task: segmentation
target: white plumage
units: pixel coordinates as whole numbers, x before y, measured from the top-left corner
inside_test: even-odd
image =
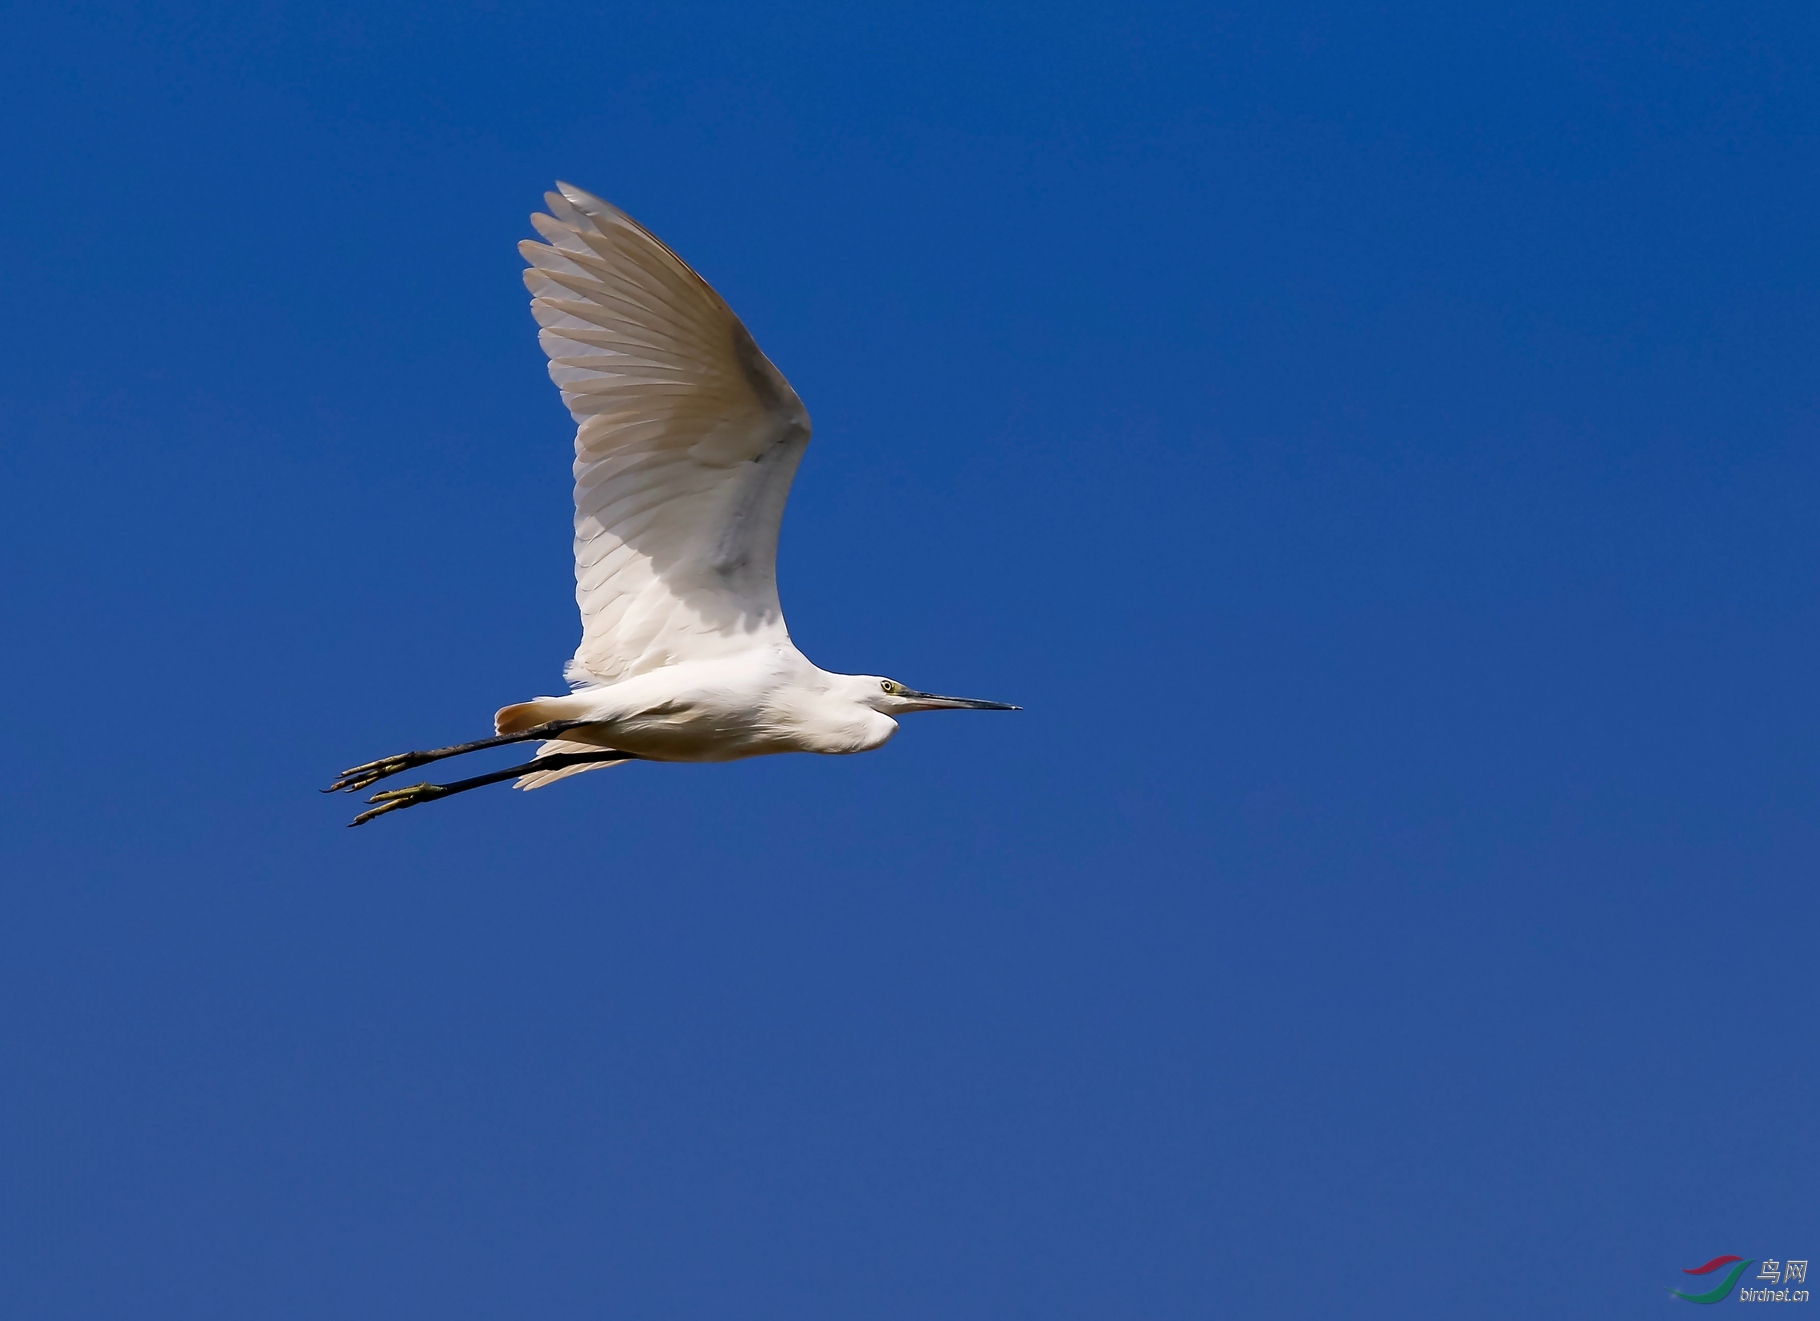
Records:
[[[774,581],[777,540],[789,488],[811,433],[801,400],[717,293],[672,251],[621,211],[581,190],[561,183],[531,222],[546,242],[525,241],[526,281],[552,377],[575,421],[575,566],[583,637],[565,672],[574,692],[505,707],[496,714],[496,738],[388,758],[346,771],[333,789],[357,790],[408,767],[479,748],[552,734],[531,764],[450,785],[419,785],[376,795],[370,817],[525,772],[518,787],[531,788],[628,758],[716,762],[782,751],[853,752],[879,746],[896,730],[895,715],[927,709],[1015,709],[999,704],[918,693],[883,677],[838,675],[818,669],[792,645]]]

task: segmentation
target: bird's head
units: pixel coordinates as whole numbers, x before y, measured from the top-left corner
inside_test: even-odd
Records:
[[[1021,710],[1018,706],[991,701],[937,695],[912,689],[896,681],[880,676],[855,676],[859,699],[878,712],[892,717],[919,711],[948,710]]]

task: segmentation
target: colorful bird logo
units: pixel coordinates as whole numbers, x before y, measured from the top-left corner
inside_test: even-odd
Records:
[[[1672,1295],[1694,1303],[1713,1304],[1723,1300],[1730,1292],[1746,1269],[1753,1263],[1734,1255],[1722,1255],[1694,1268],[1684,1268],[1683,1273],[1691,1275],[1707,1275],[1729,1264],[1736,1263],[1717,1287],[1705,1293],[1691,1294],[1672,1289],[1668,1290]]]

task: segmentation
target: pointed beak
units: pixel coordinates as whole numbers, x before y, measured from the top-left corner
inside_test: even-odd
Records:
[[[983,700],[944,696],[907,690],[899,695],[900,699],[914,704],[907,709],[914,711],[929,710],[1022,710],[1019,706]]]

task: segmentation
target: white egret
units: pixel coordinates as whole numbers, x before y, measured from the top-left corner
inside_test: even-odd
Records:
[[[782,752],[853,753],[878,748],[892,736],[903,713],[949,709],[1015,710],[1006,704],[925,694],[883,676],[835,674],[816,667],[792,644],[774,583],[777,539],[788,490],[811,433],[804,405],[724,301],[672,251],[624,213],[581,190],[562,183],[531,222],[547,243],[522,242],[526,280],[550,372],[575,420],[575,569],[583,637],[566,671],[572,692],[509,705],[495,713],[495,738],[388,757],[346,770],[326,792],[359,790],[405,770],[452,756],[519,741],[544,740],[534,761],[450,784],[424,783],[374,794],[355,826],[382,814],[515,777],[521,790],[626,760],[717,762]]]

